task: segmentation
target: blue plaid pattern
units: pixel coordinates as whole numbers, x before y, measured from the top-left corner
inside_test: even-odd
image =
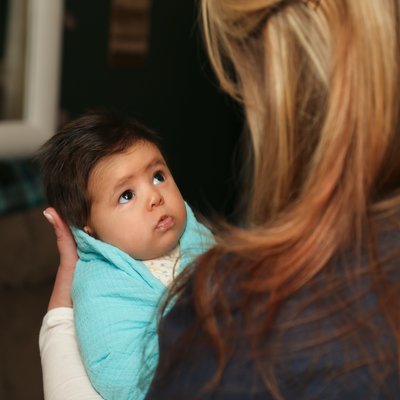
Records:
[[[44,193],[40,171],[38,164],[31,159],[21,159],[17,160],[0,160],[0,215],[2,215],[24,210],[44,204],[46,201]]]

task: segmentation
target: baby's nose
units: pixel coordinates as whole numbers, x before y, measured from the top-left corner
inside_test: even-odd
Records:
[[[154,188],[151,192],[150,194],[149,201],[149,207],[150,209],[154,207],[156,207],[163,204],[164,202],[163,197],[159,190],[158,190]]]

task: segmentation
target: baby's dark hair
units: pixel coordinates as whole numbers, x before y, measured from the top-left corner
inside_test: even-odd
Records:
[[[163,154],[160,143],[160,138],[153,132],[134,120],[108,112],[100,111],[94,111],[87,113],[63,126],[61,130],[48,140],[40,149],[37,156],[42,170],[44,187],[49,205],[56,209],[65,222],[74,227],[82,228],[87,222],[90,212],[90,201],[87,188],[90,174],[96,164],[104,157],[123,152],[136,143],[147,142],[155,145]]]

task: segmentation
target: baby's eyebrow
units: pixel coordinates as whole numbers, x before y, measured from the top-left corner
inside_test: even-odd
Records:
[[[145,171],[149,171],[148,170],[153,168],[157,166],[166,166],[166,163],[164,159],[158,157],[153,160],[145,167]]]
[[[135,178],[136,174],[130,174],[128,175],[123,177],[117,181],[113,188],[111,196],[111,200],[115,196],[118,191],[122,189],[126,184],[128,182]],[[160,167],[165,167],[167,166],[165,161],[163,158],[157,157],[149,162],[144,168],[144,172],[147,172],[152,169],[159,166]]]
[[[121,190],[126,184],[128,182],[136,176],[133,174],[129,174],[131,175],[125,176],[117,181],[117,182],[113,187],[111,198],[113,198],[119,190]]]

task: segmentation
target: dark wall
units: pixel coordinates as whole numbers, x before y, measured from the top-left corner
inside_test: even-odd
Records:
[[[97,0],[93,2],[74,0],[66,0],[66,8],[75,21],[75,29],[66,29],[64,35],[63,66],[61,92],[61,107],[73,118],[88,109],[100,107],[111,108],[137,118],[161,134],[172,171],[185,198],[197,209],[210,216],[211,209],[229,215],[234,205],[237,192],[232,159],[241,127],[241,113],[239,107],[219,90],[205,56],[197,21],[197,4],[191,0],[152,0],[150,50],[144,66],[140,68],[117,68],[109,65],[107,58],[110,6],[110,0]]]
[[[9,7],[8,1],[1,1],[0,4],[0,58],[1,60],[4,55],[5,46],[6,32],[6,23],[8,11],[8,5]]]

